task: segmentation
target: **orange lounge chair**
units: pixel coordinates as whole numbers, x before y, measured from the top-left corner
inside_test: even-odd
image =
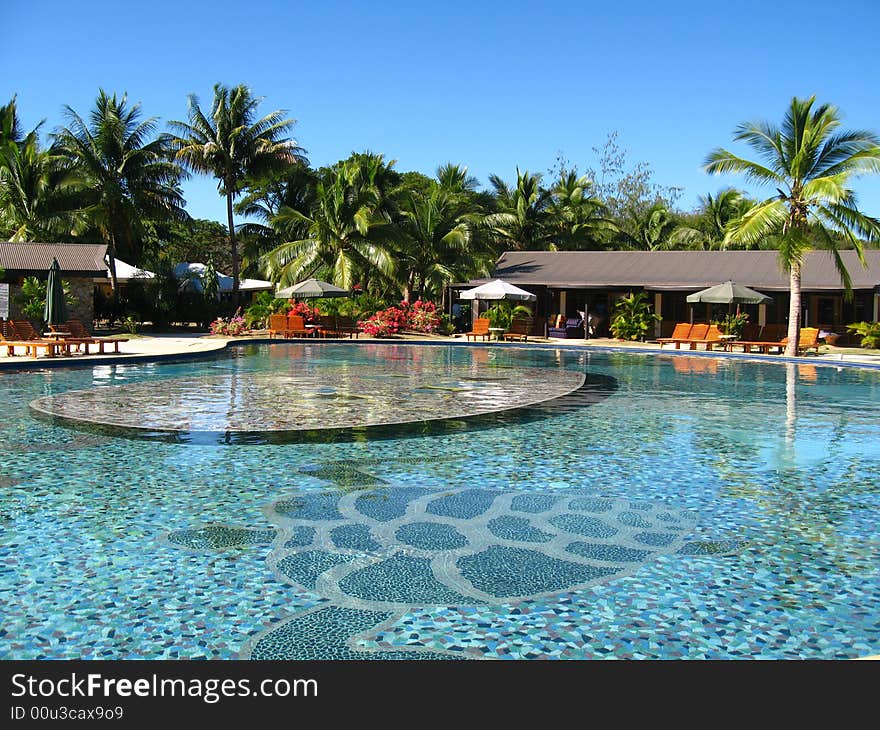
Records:
[[[683,342],[688,342],[690,350],[695,350],[697,344],[704,344],[707,351],[711,351],[716,344],[723,344],[724,340],[721,332],[718,326],[713,324],[708,326],[706,333],[703,337],[694,337],[693,335]],[[697,325],[693,327],[696,329]]]
[[[693,324],[688,337],[676,342],[676,349],[680,349],[680,344],[688,344],[688,349],[692,350],[696,350],[696,343],[705,341],[705,339],[709,332],[710,325],[706,324]]]
[[[805,354],[810,349],[814,349],[818,355],[819,351],[819,328],[801,328],[798,340],[797,355]],[[784,352],[784,348],[788,343],[788,337],[784,337],[778,344],[780,348],[780,352]]]
[[[674,343],[676,349],[680,349],[680,343],[688,339],[693,325],[690,323],[677,323],[670,337],[666,338],[658,338],[657,340],[660,344],[660,349],[663,349],[664,344],[670,343]]]
[[[71,333],[71,337],[65,339],[72,344],[82,344],[85,346],[86,354],[88,354],[88,345],[95,344],[98,346],[98,351],[101,355],[105,353],[104,349],[106,344],[112,344],[114,348],[113,352],[119,354],[119,343],[124,342],[128,342],[129,338],[101,338],[93,336],[79,319],[69,319],[62,328]]]
[[[469,341],[472,337],[475,341],[478,336],[485,340],[489,339],[490,335],[489,329],[490,325],[490,320],[487,318],[479,318],[474,321],[473,329],[465,334]]]
[[[277,314],[271,314],[269,318],[269,326],[268,330],[270,339],[277,336],[285,338],[289,337],[288,331],[287,316],[281,312]]]
[[[314,335],[313,331],[305,327],[304,318],[300,315],[293,315],[289,314],[287,317],[287,328],[288,336],[297,337],[306,337]]]
[[[26,356],[37,357],[37,349],[45,349],[47,357],[54,357],[59,353],[70,354],[70,344],[62,340],[45,339],[40,336],[29,322],[25,320],[8,320],[3,323],[2,336],[3,345],[7,347],[7,353],[10,357],[15,355],[14,347],[24,347]]]

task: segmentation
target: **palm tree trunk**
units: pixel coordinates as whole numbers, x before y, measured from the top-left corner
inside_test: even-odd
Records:
[[[800,327],[801,301],[801,271],[799,262],[793,262],[790,271],[790,303],[788,333],[788,341],[785,350],[786,357],[795,357],[797,354],[797,350]]]
[[[237,306],[239,303],[239,263],[233,216],[233,199],[229,184],[227,183],[227,192],[226,196],[227,200],[227,208],[228,224],[232,264],[233,292],[232,290],[233,303]]]

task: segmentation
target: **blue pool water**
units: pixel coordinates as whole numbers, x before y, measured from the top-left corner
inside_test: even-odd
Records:
[[[845,658],[880,653],[880,541],[880,372],[775,362],[555,349],[385,345],[277,344],[243,346],[204,361],[0,373],[0,574],[0,658],[702,658]],[[274,392],[279,416],[262,400],[250,425],[246,392],[264,393]],[[64,393],[89,391],[85,414]],[[64,420],[29,406],[55,402]],[[339,427],[339,416],[358,412],[349,429]],[[515,410],[498,410],[515,390]],[[294,402],[297,392],[309,394],[308,408]]]

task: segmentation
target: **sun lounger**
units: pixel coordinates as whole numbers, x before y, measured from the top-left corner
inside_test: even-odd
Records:
[[[300,315],[287,314],[287,336],[298,337],[308,337],[314,334],[311,330],[305,327],[304,318]]]
[[[25,320],[8,320],[1,323],[0,332],[0,343],[7,348],[7,356],[15,356],[15,347],[24,347],[25,355],[36,357],[38,349],[45,349],[47,357],[54,357],[59,353],[70,354],[70,345],[64,341],[41,338],[31,324]]]
[[[530,332],[532,323],[531,318],[519,317],[512,320],[509,330],[503,334],[503,339],[506,340],[526,342]]]
[[[488,340],[490,335],[489,329],[490,325],[490,320],[487,318],[479,318],[474,321],[473,329],[465,334],[468,340],[472,339],[476,340],[477,337],[481,337],[484,340]]]
[[[681,342],[686,341],[690,335],[691,330],[693,326],[691,323],[677,323],[670,337],[664,338],[658,338],[656,342],[660,343],[660,348],[663,349],[664,344],[674,343],[676,349],[679,349]]]
[[[113,353],[119,353],[119,343],[128,342],[128,338],[106,338],[96,337],[92,335],[81,321],[77,319],[69,319],[62,327],[63,330],[70,332],[71,338],[64,338],[72,344],[83,344],[88,355],[88,345],[97,344],[99,354],[105,354],[105,345],[113,344]]]

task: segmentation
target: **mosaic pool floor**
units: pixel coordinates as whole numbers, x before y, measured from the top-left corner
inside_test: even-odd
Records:
[[[4,412],[0,427],[0,658],[369,658],[373,659],[590,658],[846,658],[880,653],[880,413],[880,372],[673,356],[483,347],[475,348],[390,345],[278,344],[244,347],[198,363],[114,366],[0,375]],[[413,423],[373,436],[369,430],[306,443],[161,442],[71,428],[33,416],[29,402],[87,390],[95,409],[105,392],[173,392],[173,382],[240,376],[257,381],[272,373],[308,370],[334,388],[341,370],[374,374],[384,361],[407,372],[442,370],[459,384],[518,374],[516,383],[584,383],[575,392],[473,422],[454,409],[460,386],[425,392],[441,399],[450,416],[441,432]]]

